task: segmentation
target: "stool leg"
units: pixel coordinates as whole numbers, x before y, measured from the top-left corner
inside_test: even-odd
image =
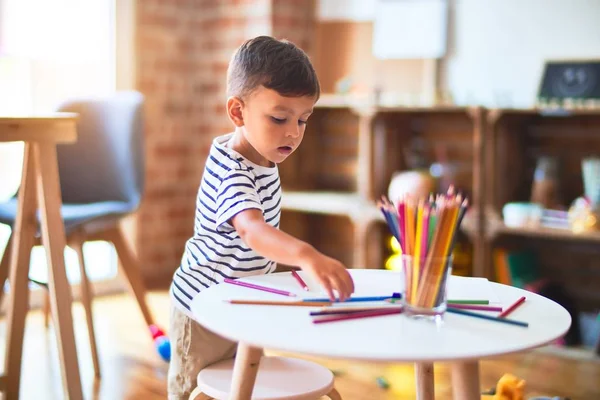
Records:
[[[251,398],[262,354],[262,349],[248,345],[241,342],[238,345],[238,349],[234,365],[230,395],[230,400],[250,400]]]
[[[338,391],[334,388],[332,388],[332,389],[326,396],[330,398],[332,400],[342,400],[342,398]]]
[[[25,320],[29,304],[29,297],[28,278],[30,259],[36,227],[36,207],[34,157],[33,144],[25,144],[25,150],[17,216],[13,230],[10,254],[10,264],[9,273],[10,291],[8,297],[8,314],[6,332],[6,341],[4,365],[5,381],[3,390],[5,400],[18,399],[19,395],[21,372],[21,365],[25,324]]]
[[[453,397],[454,399],[467,400],[478,400],[480,397],[479,365],[479,364],[477,360],[474,361],[457,362],[452,364],[452,375]]]
[[[10,256],[11,249],[12,243],[12,232],[10,235],[0,262],[0,305],[2,299],[4,295],[4,286],[9,274]]]
[[[435,398],[434,389],[434,375],[433,364],[429,363],[415,363],[415,373],[417,394],[416,397],[419,400],[432,400]]]
[[[92,299],[93,295],[90,283],[87,276],[84,259],[83,250],[83,239],[79,237],[71,243],[71,245],[78,255],[80,269],[81,283],[80,281],[81,295],[81,301],[85,311],[92,358],[94,368],[96,377],[100,377],[100,369],[95,335],[92,310]]]
[[[49,292],[46,288],[44,296],[43,312],[44,316],[44,324],[45,328],[49,328],[50,316],[50,297]]]
[[[189,400],[214,400],[211,397],[201,392],[200,388],[196,387],[189,397]]]

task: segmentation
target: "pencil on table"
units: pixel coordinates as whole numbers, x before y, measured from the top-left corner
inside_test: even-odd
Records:
[[[499,313],[498,318],[504,318],[514,311],[517,308],[523,303],[525,302],[526,298],[527,297],[523,296],[520,298],[514,303],[510,306],[504,311],[500,314]]]
[[[501,312],[503,311],[502,307],[492,306],[483,305],[463,304],[456,304],[448,303],[446,307],[456,309],[461,309],[477,311],[484,311]]]
[[[375,306],[354,306],[346,307],[326,306],[316,311],[311,311],[309,314],[312,316],[330,315],[341,314],[349,314],[359,312],[370,311],[387,310],[395,310],[402,309],[402,306],[396,305],[379,305]]]
[[[289,306],[312,307],[322,307],[329,306],[332,304],[329,302],[316,302],[294,301],[286,301],[248,300],[227,300],[225,301],[231,304],[242,305],[259,305],[282,306]]]
[[[464,304],[483,305],[487,305],[489,304],[489,300],[478,300],[472,299],[474,300],[464,299],[453,299],[446,302],[449,304]]]
[[[226,283],[241,286],[248,288],[253,289],[269,292],[282,295],[291,297],[295,297],[296,294],[286,291],[254,284],[248,282],[240,281],[237,279],[225,278],[224,281]]]
[[[291,272],[293,276],[298,282],[305,291],[309,291],[310,290],[304,281],[300,276],[295,270],[292,270]]]
[[[398,314],[404,311],[400,308],[396,308],[392,310],[381,310],[358,312],[345,315],[340,315],[320,317],[313,319],[313,323],[318,324],[345,320],[374,317],[389,315]]]
[[[511,324],[523,327],[527,327],[530,325],[526,322],[520,321],[504,318],[497,317],[473,312],[459,309],[449,308],[448,307],[447,312],[457,314],[474,317],[477,318],[484,319],[492,321],[504,323]]]

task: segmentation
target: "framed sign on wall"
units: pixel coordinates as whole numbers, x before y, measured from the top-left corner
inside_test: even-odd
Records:
[[[600,100],[600,60],[558,60],[546,62],[543,73],[538,92],[538,99],[540,100],[564,102],[566,100]]]

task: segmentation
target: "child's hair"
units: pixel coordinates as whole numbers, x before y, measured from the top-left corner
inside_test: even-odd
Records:
[[[280,40],[267,36],[259,36],[243,43],[234,54],[229,65],[227,77],[227,95],[243,97],[248,95],[262,85],[266,88],[274,90],[283,96],[290,97],[310,96],[318,99],[320,95],[320,87],[316,73],[306,53],[294,44],[286,40]]]

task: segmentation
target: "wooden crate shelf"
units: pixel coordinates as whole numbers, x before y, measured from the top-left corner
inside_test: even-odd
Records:
[[[501,217],[502,207],[508,202],[529,201],[536,162],[539,156],[555,156],[559,161],[561,202],[566,208],[583,193],[583,183],[581,173],[581,161],[583,157],[600,155],[600,110],[545,110],[535,109],[523,110],[503,109],[488,111],[486,131],[486,215],[491,216],[485,220],[486,232],[483,252],[486,260],[486,273],[490,278],[494,278],[492,256],[494,249],[500,246],[512,250],[532,250],[537,256],[540,273],[563,285],[568,294],[572,297],[580,310],[597,309],[600,298],[597,289],[600,285],[600,272],[599,252],[600,232],[574,233],[567,229],[544,227],[531,227],[515,228],[504,226]]]
[[[494,235],[504,235],[517,236],[527,238],[561,240],[573,242],[591,242],[600,243],[600,232],[588,232],[574,233],[568,229],[543,227],[527,228],[508,227],[503,225],[494,228]]]
[[[416,136],[420,136],[429,144],[428,156],[435,161],[435,151],[442,149],[453,164],[458,166],[456,181],[461,189],[469,196],[475,207],[482,205],[483,195],[478,189],[482,174],[484,109],[478,108],[452,107],[389,107],[375,106],[366,99],[353,99],[337,96],[323,96],[319,101],[308,124],[303,143],[298,152],[280,166],[283,190],[282,207],[285,213],[303,213],[314,215],[345,217],[352,224],[353,246],[346,251],[352,254],[352,267],[360,268],[371,267],[382,268],[385,255],[385,236],[389,236],[382,216],[375,205],[376,199],[386,193],[393,172],[408,169],[402,150]],[[324,238],[314,233],[307,240],[314,245]],[[326,221],[331,224],[342,224],[339,219]],[[481,228],[478,221],[475,232],[480,232]],[[477,241],[481,235],[475,234],[473,241]]]

